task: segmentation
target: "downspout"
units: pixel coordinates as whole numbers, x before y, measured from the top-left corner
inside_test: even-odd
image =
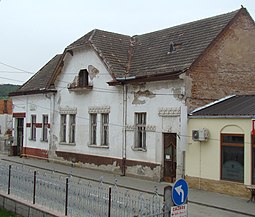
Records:
[[[56,96],[54,92],[51,97],[50,103],[51,102],[50,110],[51,114],[50,115],[50,136],[49,147],[49,151],[48,158],[52,158],[50,157],[54,156],[53,145],[53,129],[55,125],[55,121],[54,123],[55,117],[55,96]]]
[[[126,174],[126,154],[127,138],[126,133],[127,117],[127,85],[124,83],[122,83],[123,89],[123,134],[122,141],[123,139],[122,158],[122,175],[125,176]]]
[[[127,101],[128,87],[125,81],[128,81],[133,80],[137,77],[133,76],[131,77],[126,77],[116,78],[116,80],[120,82],[123,88],[123,109],[122,107],[123,112],[122,117],[123,115],[123,120],[122,137],[122,161],[121,170],[122,174],[120,175],[125,176],[126,174],[126,160],[127,156],[126,152],[127,148],[127,133],[126,129],[127,121]]]

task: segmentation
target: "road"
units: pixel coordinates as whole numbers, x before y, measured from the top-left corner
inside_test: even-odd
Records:
[[[188,217],[246,217],[249,215],[244,215],[232,212],[219,209],[205,206],[204,205],[200,205],[192,203],[189,203],[188,208]]]

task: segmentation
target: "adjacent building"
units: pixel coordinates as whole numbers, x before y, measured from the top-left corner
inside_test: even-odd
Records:
[[[212,191],[216,191],[233,195],[244,196],[248,196],[249,192],[244,188],[255,183],[255,124],[255,95],[232,95],[197,109],[189,114],[188,130],[189,140],[188,147],[186,152],[185,169],[185,176],[191,187]]]

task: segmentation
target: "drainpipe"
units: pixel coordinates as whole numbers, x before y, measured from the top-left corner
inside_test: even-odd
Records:
[[[123,86],[123,136],[122,141],[123,139],[122,157],[122,175],[125,176],[126,174],[126,149],[127,143],[126,145],[127,141],[126,134],[127,116],[127,86],[126,84],[122,84]]]
[[[126,174],[126,159],[127,141],[127,135],[126,131],[127,119],[127,97],[128,87],[125,81],[134,80],[135,78],[135,76],[131,76],[133,77],[126,77],[116,78],[116,80],[120,82],[123,88],[123,115],[122,113],[123,119],[123,123],[122,140],[122,164],[121,168],[122,174],[120,175],[125,176]]]

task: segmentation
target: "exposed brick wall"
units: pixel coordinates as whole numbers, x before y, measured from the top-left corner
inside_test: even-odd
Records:
[[[233,94],[255,94],[254,81],[255,83],[255,28],[253,22],[246,13],[242,13],[218,39],[212,44],[204,55],[192,67],[189,72],[190,78],[192,79],[191,94],[190,98],[187,98],[187,104],[191,109],[196,108],[223,97]]]
[[[0,102],[0,114],[12,114],[12,101],[10,99],[6,100],[1,99]],[[7,104],[6,105],[6,109],[5,106],[5,100]]]

